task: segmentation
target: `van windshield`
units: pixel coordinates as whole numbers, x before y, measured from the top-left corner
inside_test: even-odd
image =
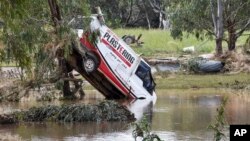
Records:
[[[135,74],[143,81],[143,86],[151,95],[154,90],[155,88],[155,83],[151,74],[151,69],[145,62],[141,61],[137,69]]]

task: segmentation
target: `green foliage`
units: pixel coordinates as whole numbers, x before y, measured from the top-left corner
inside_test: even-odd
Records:
[[[64,81],[60,79],[60,80],[55,83],[55,88],[59,90],[63,90],[63,87]]]
[[[250,55],[250,36],[249,36],[244,46],[244,52],[249,55]]]
[[[200,72],[200,70],[199,65],[208,61],[208,60],[201,57],[195,57],[193,58],[192,58],[188,60],[187,69],[192,72]]]
[[[249,74],[245,73],[241,73],[232,75],[224,74],[215,74],[197,75],[177,74],[173,74],[166,76],[168,77],[163,79],[161,78],[156,79],[157,86],[155,87],[158,89],[181,89],[200,88],[230,88],[230,86],[234,85],[236,80],[237,81],[243,82],[246,84],[250,84],[250,81]]]
[[[225,137],[225,133],[224,135],[223,131],[225,127],[226,122],[225,121],[225,107],[227,103],[228,99],[228,97],[225,97],[225,99],[224,97],[220,106],[217,110],[217,114],[215,118],[215,122],[210,124],[208,128],[208,129],[212,129],[214,132],[214,139],[215,141],[219,141],[223,139]]]
[[[6,61],[8,62],[13,61],[17,63],[22,69],[28,71],[25,73],[29,72],[32,67],[34,53],[38,51],[38,47],[44,44],[45,41],[48,40],[48,34],[44,31],[43,27],[46,23],[43,22],[43,19],[39,18],[43,15],[46,16],[46,11],[43,7],[45,3],[41,0],[35,1],[28,1],[15,0],[11,1],[0,1],[1,8],[3,7],[3,10],[1,9],[0,16],[4,23],[3,30],[1,38],[4,44],[4,48],[1,55],[2,61]],[[37,4],[37,6],[33,5]]]
[[[97,43],[98,40],[97,40],[100,36],[100,30],[96,30],[96,31],[91,32],[89,36],[88,35],[88,40],[92,43],[94,44]]]
[[[136,141],[137,136],[138,137],[142,137],[143,139],[141,140],[146,141],[162,141],[159,137],[158,135],[154,134],[151,133],[150,129],[150,125],[147,120],[145,116],[144,116],[141,121],[140,120],[137,124],[136,122],[132,123],[132,126],[134,126],[134,129],[132,133],[135,140]]]
[[[186,0],[178,1],[174,0],[169,3],[169,9],[171,25],[172,25],[171,34],[174,38],[183,38],[183,32],[190,33],[194,35],[199,39],[203,39],[207,36],[211,38],[216,36],[216,31],[215,33],[212,17],[212,12],[216,13],[217,7],[217,2],[210,0]],[[223,39],[228,42],[228,48],[232,44],[234,44],[234,40],[236,40],[249,26],[249,21],[248,23],[250,9],[249,11],[250,1],[248,0],[239,1],[231,0],[222,1],[223,9],[223,21],[224,35]],[[236,39],[230,38],[230,35],[237,35]],[[213,6],[213,11],[212,9]]]
[[[40,0],[33,1],[27,0],[0,0],[0,7],[1,8],[0,15],[0,20],[4,23],[1,30],[0,39],[3,43],[4,46],[0,48],[0,61],[9,62],[16,62],[18,66],[28,74],[32,71],[34,62],[36,64],[35,72],[40,72],[45,73],[41,74],[36,73],[37,78],[43,79],[43,75],[54,68],[52,58],[50,53],[54,52],[44,52],[45,44],[50,43],[59,43],[63,42],[64,52],[66,57],[70,52],[71,42],[75,37],[72,31],[69,27],[68,22],[74,17],[81,15],[88,15],[88,5],[86,0],[74,0],[70,1],[66,0],[62,0],[58,1],[59,9],[61,12],[63,21],[61,21],[61,26],[57,28],[57,29],[53,29],[53,24],[51,19],[51,15],[48,3],[48,1]],[[57,31],[57,37],[55,34],[55,30]]]
[[[194,34],[197,38],[203,38],[203,36],[201,36],[206,29],[212,30],[213,26],[210,25],[212,25],[212,21],[210,13],[209,0],[198,1],[192,0],[183,0],[185,1],[173,2],[171,3],[170,10],[170,14],[171,12],[170,18],[172,25],[171,35],[175,38],[182,38],[183,34],[182,35],[183,31]]]

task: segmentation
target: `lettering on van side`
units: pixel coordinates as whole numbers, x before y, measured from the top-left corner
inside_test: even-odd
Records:
[[[115,52],[117,56],[121,58],[121,60],[123,60],[130,68],[131,64],[133,64],[135,60],[135,57],[134,57],[123,47],[122,46],[118,41],[107,32],[106,32],[102,39],[102,40],[105,44],[110,46],[112,47],[114,52]]]

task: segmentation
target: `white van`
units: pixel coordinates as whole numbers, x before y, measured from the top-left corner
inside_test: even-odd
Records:
[[[88,81],[94,81],[96,82],[91,84],[104,94],[108,98],[116,98],[123,97],[135,99],[156,99],[155,88],[155,83],[151,74],[151,68],[147,62],[137,54],[133,51],[134,50],[130,47],[100,20],[100,16],[95,15],[91,16],[90,31],[88,32],[84,32],[80,38],[80,42],[82,47],[86,52],[83,58],[83,65],[85,70],[88,75],[86,76]],[[94,42],[90,39],[94,34],[98,36]],[[99,80],[98,84],[95,83]]]

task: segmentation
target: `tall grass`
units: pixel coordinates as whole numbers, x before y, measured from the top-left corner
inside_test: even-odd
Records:
[[[182,40],[176,39],[176,40],[172,38],[169,31],[155,29],[149,30],[137,28],[135,29],[116,29],[113,31],[121,37],[124,35],[135,35],[136,37],[140,34],[142,34],[142,36],[140,40],[144,42],[143,46],[142,47],[132,46],[137,53],[143,53],[144,56],[149,57],[162,57],[167,56],[167,57],[171,56],[175,56],[182,53],[182,49],[185,47],[194,46],[197,51],[200,52],[212,52],[214,49],[214,42],[211,40],[205,39],[207,40],[200,41],[202,40],[197,40],[194,36],[185,34]]]
[[[245,73],[240,73],[238,74],[234,74],[230,75],[226,74],[219,74],[221,75],[216,74],[196,75],[191,75],[179,74],[167,76],[164,78],[160,78],[156,79],[157,86],[157,89],[178,89],[197,88],[231,88],[236,87],[235,84],[237,81],[239,84],[237,86],[238,89],[240,86],[241,85],[245,86],[246,84],[250,84],[250,81],[249,74]]]
[[[213,53],[215,49],[215,40],[204,37],[204,40],[197,40],[197,38],[193,35],[184,33],[183,39],[181,40],[176,39],[176,40],[171,37],[170,33],[171,32],[166,30],[152,29],[150,30],[138,28],[133,28],[135,29],[114,29],[113,31],[121,37],[124,35],[135,35],[136,37],[140,34],[142,34],[142,36],[140,40],[144,42],[143,46],[142,47],[138,47],[135,45],[131,45],[135,51],[139,54],[141,54],[141,53],[146,57],[168,57],[181,55],[183,53],[182,50],[185,47],[194,46],[196,51],[195,50],[195,54],[208,53]],[[241,45],[246,41],[246,37],[242,37],[238,40],[237,45]],[[226,51],[227,45],[224,41],[223,46]]]

